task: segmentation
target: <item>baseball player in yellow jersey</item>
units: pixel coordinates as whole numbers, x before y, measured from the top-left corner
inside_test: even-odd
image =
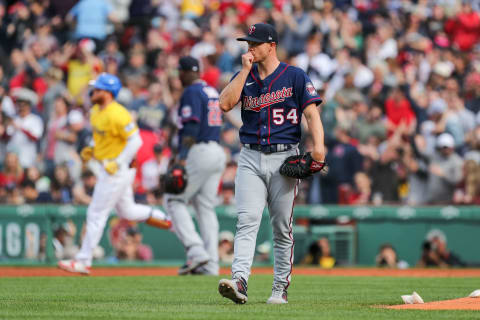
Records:
[[[171,228],[171,222],[162,211],[148,206],[135,203],[132,186],[136,170],[132,165],[136,154],[142,143],[137,126],[126,109],[114,100],[121,87],[120,80],[114,75],[103,73],[92,83],[93,88],[91,100],[94,105],[91,111],[90,120],[93,132],[93,146],[84,148],[80,154],[84,162],[93,158],[102,164],[92,198],[87,211],[86,232],[81,249],[73,260],[63,260],[58,263],[59,268],[72,272],[89,274],[92,261],[92,251],[99,243],[111,209],[115,209],[118,215],[123,218],[136,221],[144,221],[149,224],[160,228],[167,229]]]

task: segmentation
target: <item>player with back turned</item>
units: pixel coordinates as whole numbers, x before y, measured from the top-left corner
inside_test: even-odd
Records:
[[[274,240],[274,277],[271,296],[266,302],[274,304],[287,303],[287,290],[290,284],[293,259],[293,244],[292,225],[294,200],[297,190],[298,178],[304,178],[323,169],[325,154],[323,128],[317,107],[322,101],[307,75],[300,69],[278,61],[277,53],[278,34],[270,24],[258,23],[250,27],[247,36],[236,40],[248,42],[248,52],[242,55],[242,68],[220,94],[220,108],[227,113],[240,101],[243,125],[240,130],[240,139],[243,145],[239,158],[235,184],[235,195],[238,217],[234,246],[234,260],[232,266],[232,279],[224,279],[220,280],[218,289],[221,295],[237,303],[247,303],[247,285],[255,250],[256,238],[264,208],[268,205]],[[301,125],[302,113],[305,117],[313,140],[313,151],[302,156],[298,156],[298,146],[301,136]]]
[[[179,74],[184,90],[180,100],[180,104],[178,112],[179,123],[179,141],[180,145],[177,164],[171,168],[164,179],[165,185],[164,207],[173,221],[175,233],[186,249],[187,262],[178,271],[179,275],[195,274],[218,275],[219,271],[218,256],[218,240],[219,226],[214,208],[220,180],[225,167],[226,156],[222,148],[219,144],[222,121],[222,113],[219,107],[219,95],[216,89],[207,85],[200,77],[199,63],[197,59],[186,55],[179,60]],[[189,201],[193,206],[200,234],[195,230],[195,226],[187,208]],[[182,182],[184,175],[188,183]]]
[[[92,83],[91,100],[94,105],[91,110],[90,119],[93,132],[93,146],[85,147],[81,152],[81,157],[84,162],[94,159],[102,165],[98,175],[91,202],[87,209],[86,226],[86,233],[79,253],[71,260],[63,260],[58,263],[59,268],[71,272],[89,274],[91,269],[93,249],[98,245],[102,235],[110,212],[114,208],[119,216],[128,220],[139,221],[144,221],[149,224],[164,229],[168,229],[172,226],[170,221],[163,212],[152,207],[135,203],[132,185],[136,171],[134,164],[136,154],[142,143],[137,126],[126,109],[114,100],[121,88],[121,81],[115,76],[107,73],[103,73]]]

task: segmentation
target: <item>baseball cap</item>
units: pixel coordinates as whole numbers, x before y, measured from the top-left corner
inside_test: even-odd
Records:
[[[436,141],[436,144],[438,148],[448,147],[449,148],[453,148],[454,146],[454,139],[451,134],[447,133],[441,133],[443,134],[439,135]]]
[[[21,87],[22,88],[17,88],[13,89],[12,94],[12,95],[18,103],[19,102],[21,101],[26,102],[31,106],[35,106],[38,102],[38,95],[33,91],[29,89]]]
[[[96,79],[89,82],[89,85],[96,89],[103,90],[111,92],[114,97],[116,97],[120,91],[122,87],[122,85],[120,79],[116,76],[115,75],[103,72]]]
[[[262,43],[269,42],[267,43],[273,42],[278,43],[278,35],[275,29],[272,25],[265,23],[258,23],[251,26],[248,31],[248,35],[237,39],[239,41],[248,41]]]
[[[199,61],[196,59],[190,56],[185,56],[179,59],[179,70],[187,71],[191,71],[198,72],[200,68],[199,67]]]

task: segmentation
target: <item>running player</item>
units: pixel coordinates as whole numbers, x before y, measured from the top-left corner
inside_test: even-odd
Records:
[[[136,154],[142,143],[137,126],[126,109],[114,100],[121,88],[121,82],[116,76],[102,72],[92,84],[91,100],[94,105],[91,110],[90,120],[93,132],[93,146],[85,147],[81,153],[82,160],[86,162],[93,158],[102,164],[90,205],[88,206],[86,222],[86,232],[81,249],[73,260],[63,260],[58,263],[59,268],[67,271],[85,274],[89,274],[92,262],[92,251],[99,243],[110,212],[114,209],[120,217],[130,220],[139,221],[144,221],[149,224],[160,228],[167,229],[171,228],[171,223],[162,211],[148,206],[135,203],[132,185],[136,170],[133,165]]]

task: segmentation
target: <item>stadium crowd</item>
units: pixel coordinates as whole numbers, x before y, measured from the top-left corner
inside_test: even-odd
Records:
[[[104,71],[118,75],[124,85],[117,99],[131,111],[138,123],[144,143],[138,154],[138,171],[135,187],[137,200],[161,205],[162,189],[158,179],[166,170],[176,147],[176,111],[182,89],[177,68],[179,57],[189,54],[201,61],[202,79],[220,91],[241,66],[241,55],[246,49],[245,43],[235,41],[255,22],[268,22],[275,26],[280,36],[279,59],[306,70],[324,100],[321,110],[328,153],[329,173],[302,183],[297,203],[375,204],[390,203],[415,205],[453,203],[458,205],[480,203],[480,10],[478,1],[440,0],[169,0],[25,0],[21,1],[0,1],[0,137],[0,202],[12,204],[53,202],[60,203],[88,204],[95,184],[95,162],[84,167],[78,153],[91,140],[88,115],[90,107],[88,82]],[[219,190],[219,202],[230,204],[234,201],[233,190],[237,156],[241,147],[237,131],[242,122],[237,109],[235,114],[227,116],[222,132],[222,142],[229,159]],[[302,144],[306,149],[312,142],[307,134]]]

